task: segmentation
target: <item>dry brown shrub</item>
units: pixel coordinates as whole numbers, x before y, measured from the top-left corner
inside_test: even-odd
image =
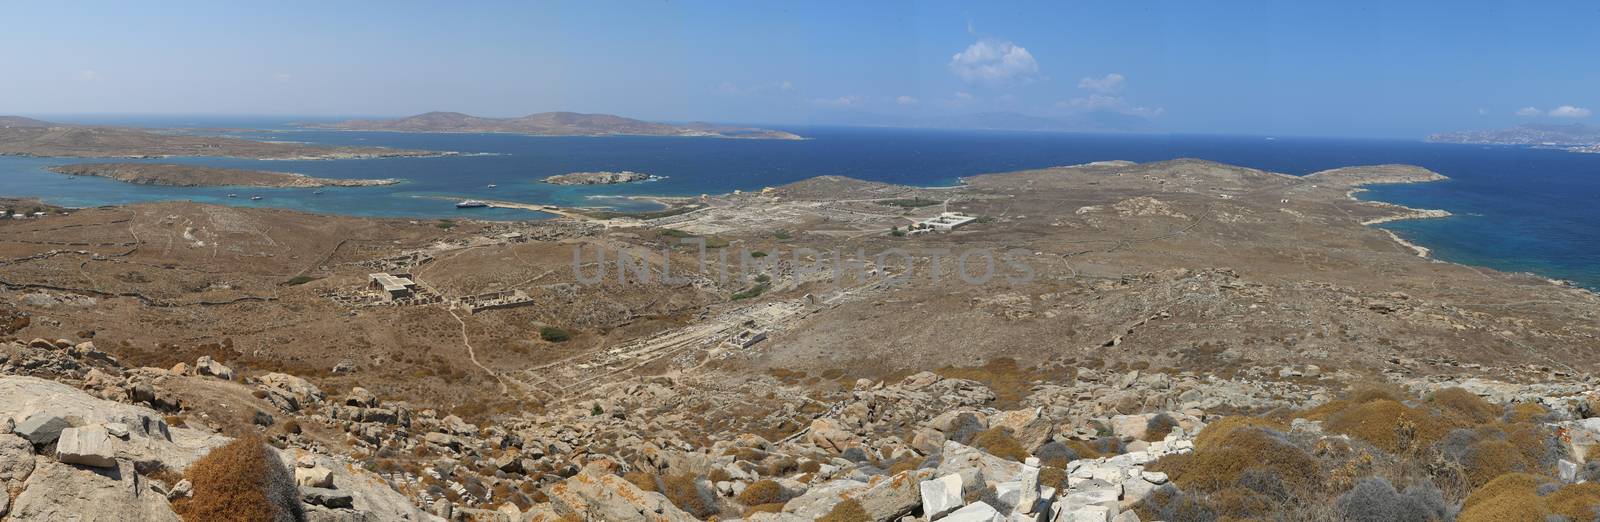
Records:
[[[657,478],[653,474],[642,472],[630,472],[623,474],[623,479],[644,491],[651,492],[659,492],[660,489],[657,482]]]
[[[1068,474],[1064,469],[1047,465],[1040,468],[1038,479],[1040,485],[1057,488],[1057,491],[1066,491],[1068,484]]]
[[[1341,412],[1350,407],[1353,404],[1347,400],[1340,399],[1326,402],[1311,409],[1302,412],[1299,417],[1314,421],[1325,421],[1334,414]]]
[[[831,509],[829,513],[817,519],[817,522],[871,522],[873,520],[860,503],[853,499],[847,499],[838,503]]]
[[[783,502],[783,487],[772,480],[760,480],[748,485],[738,496],[739,502],[748,506],[754,506],[758,505]]]
[[[780,502],[774,503],[762,504],[748,507],[744,512],[743,516],[747,518],[756,513],[780,513],[786,504]]]
[[[815,460],[806,460],[799,465],[799,470],[806,473],[816,473],[820,471],[821,467],[821,463]]]
[[[1458,517],[1458,522],[1495,522],[1519,520],[1536,521],[1544,520],[1550,512],[1544,501],[1537,494],[1537,487],[1543,481],[1536,476],[1520,473],[1511,473],[1500,476],[1473,491],[1467,498]]]
[[[186,521],[266,521],[297,520],[303,517],[293,476],[269,447],[259,438],[252,436],[234,440],[228,444],[214,449],[190,465],[185,474],[193,485],[192,496],[175,504],[173,509]]]
[[[1440,440],[1452,429],[1466,426],[1464,422],[1453,421],[1448,417],[1434,414],[1426,410],[1408,407],[1397,401],[1385,399],[1376,399],[1363,403],[1354,405],[1329,417],[1324,428],[1331,432],[1344,434],[1367,442],[1390,453],[1402,453],[1432,445]]]
[[[979,433],[971,440],[971,446],[998,457],[1019,462],[1023,461],[1029,456],[1027,451],[1022,447],[1021,443],[1014,438],[1008,429],[1001,427],[995,427]]]
[[[1500,408],[1485,401],[1475,394],[1458,387],[1452,387],[1440,390],[1434,393],[1431,398],[1432,403],[1446,410],[1454,412],[1464,417],[1473,424],[1482,424],[1492,422],[1499,416]]]
[[[713,467],[708,473],[707,479],[713,483],[728,481],[732,480],[731,474],[724,467]]]
[[[715,508],[705,497],[696,484],[694,476],[687,474],[677,474],[664,477],[661,481],[662,488],[661,492],[677,507],[699,518],[704,518],[716,512]]]
[[[1550,511],[1574,521],[1593,520],[1597,518],[1597,509],[1600,509],[1600,484],[1587,482],[1568,485],[1548,495],[1544,499]]]
[[[1273,505],[1270,499],[1260,493],[1241,487],[1230,487],[1214,493],[1209,498],[1212,504],[1216,507],[1219,514],[1230,519],[1249,519],[1262,516],[1272,511]]]
[[[1178,424],[1172,417],[1164,413],[1160,413],[1152,417],[1147,422],[1145,435],[1142,439],[1149,442],[1162,441]]]
[[[1287,431],[1288,426],[1281,422],[1268,418],[1237,415],[1222,418],[1206,425],[1195,438],[1195,446],[1197,450],[1211,448],[1219,441],[1224,440],[1236,430],[1243,428],[1264,428],[1279,431]]]
[[[902,459],[889,467],[886,471],[887,475],[893,476],[903,472],[918,469],[922,460],[914,457]]]
[[[1528,402],[1518,403],[1510,407],[1505,419],[1507,423],[1521,423],[1534,422],[1550,414],[1549,411],[1540,404]]]
[[[1288,489],[1302,489],[1314,485],[1321,472],[1318,462],[1303,450],[1263,429],[1253,427],[1232,429],[1222,439],[1214,439],[1211,444],[1184,456],[1169,456],[1158,461],[1153,469],[1169,473],[1174,483],[1186,491],[1215,492],[1237,485],[1240,477],[1248,471],[1259,471],[1275,477]]]
[[[1474,488],[1484,485],[1497,477],[1513,472],[1526,471],[1526,465],[1522,455],[1510,442],[1492,440],[1481,440],[1472,445],[1466,455],[1465,462],[1467,475],[1470,486]]]
[[[1360,404],[1378,400],[1400,401],[1406,394],[1392,384],[1376,382],[1354,384],[1347,392],[1345,399],[1354,404]]]

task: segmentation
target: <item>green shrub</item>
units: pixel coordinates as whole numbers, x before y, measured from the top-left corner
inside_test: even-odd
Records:
[[[315,277],[304,275],[300,275],[292,278],[284,283],[288,286],[297,286],[317,280]]]
[[[570,339],[570,333],[560,328],[548,326],[540,328],[539,332],[540,338],[545,341],[556,343],[564,342]]]

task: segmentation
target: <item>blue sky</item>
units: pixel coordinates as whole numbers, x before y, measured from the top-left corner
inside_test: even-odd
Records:
[[[637,118],[788,124],[824,123],[849,114],[927,117],[1002,111],[1057,118],[1099,110],[1137,116],[1173,132],[1393,137],[1419,137],[1434,131],[1499,127],[1526,122],[1592,122],[1591,109],[1600,110],[1600,2],[992,2],[412,2],[8,2],[0,29],[0,114],[173,113],[304,115],[402,115],[438,109],[500,117],[552,110],[613,113]]]

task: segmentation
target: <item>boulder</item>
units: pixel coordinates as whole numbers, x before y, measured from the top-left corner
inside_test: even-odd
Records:
[[[112,438],[103,426],[84,426],[86,427],[67,428],[61,432],[56,447],[56,457],[59,462],[104,468],[116,466],[115,452],[112,445]]]
[[[1115,415],[1110,420],[1110,427],[1115,436],[1137,440],[1142,440],[1146,435],[1148,424],[1150,419],[1154,415],[1144,414],[1136,415]]]
[[[958,474],[949,474],[936,479],[920,482],[920,495],[924,516],[929,520],[934,520],[961,507],[963,502],[962,493],[962,477]]]
[[[977,501],[951,513],[940,520],[951,522],[1003,522],[1008,519],[991,506],[981,501]]]
[[[1050,441],[1055,432],[1055,423],[1044,417],[1042,408],[1007,411],[992,416],[988,419],[990,428],[1002,427],[1008,429],[1016,440],[1029,452],[1036,450],[1040,446]]]
[[[359,387],[353,387],[345,399],[345,404],[350,406],[365,407],[373,407],[378,404],[378,400],[375,394],[365,388]]]
[[[305,467],[296,466],[294,470],[294,477],[297,486],[329,489],[333,489],[334,485],[332,473],[330,469],[321,466]]]
[[[0,435],[0,488],[11,490],[18,488],[27,479],[34,469],[35,463],[32,445],[25,439],[16,435]]]
[[[934,476],[934,471],[925,469],[916,469],[902,472],[886,479],[877,482],[858,494],[855,498],[863,507],[871,519],[880,522],[896,520],[908,514],[921,505],[920,483]]]
[[[150,494],[142,488],[129,487],[139,481],[134,475],[133,466],[120,466],[92,471],[48,460],[42,460],[13,502],[9,520],[60,520],[109,521],[126,520],[179,522],[178,518],[164,495]]]
[[[209,356],[202,356],[197,359],[194,370],[196,375],[214,377],[225,380],[233,380],[234,374],[232,369],[214,360]]]
[[[350,494],[331,489],[302,486],[299,489],[302,501],[307,504],[326,507],[332,509],[346,509],[354,507],[354,498]]]
[[[14,433],[25,438],[31,443],[37,445],[47,444],[55,441],[63,430],[70,427],[71,423],[65,418],[52,414],[40,412],[27,417],[14,426]]]
[[[550,486],[545,490],[557,514],[591,520],[635,520],[692,522],[696,518],[671,504],[664,496],[658,493],[644,491],[618,476],[601,472],[590,468],[586,468],[575,476]]]
[[[848,479],[838,479],[812,487],[804,494],[791,500],[785,504],[783,511],[797,516],[804,520],[814,520],[824,516],[830,512],[836,504],[842,501],[845,495],[866,487],[865,482]]]
[[[808,435],[810,441],[819,447],[836,453],[840,453],[851,447],[857,446],[858,442],[854,435],[842,429],[837,421],[826,418],[818,418],[811,423]]]
[[[981,472],[982,478],[990,484],[1016,481],[1020,479],[1022,471],[1022,464],[991,455],[966,445],[947,440],[942,451],[940,463],[936,470],[939,476],[975,469]]]
[[[313,384],[302,378],[287,374],[274,372],[262,376],[258,379],[259,387],[275,399],[273,402],[286,411],[296,411],[301,408],[320,403],[325,397],[322,391]]]

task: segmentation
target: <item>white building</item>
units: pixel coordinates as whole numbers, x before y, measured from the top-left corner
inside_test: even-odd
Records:
[[[919,229],[929,229],[943,231],[948,231],[975,221],[977,217],[965,215],[957,212],[943,212],[937,216],[916,223],[912,228]]]

